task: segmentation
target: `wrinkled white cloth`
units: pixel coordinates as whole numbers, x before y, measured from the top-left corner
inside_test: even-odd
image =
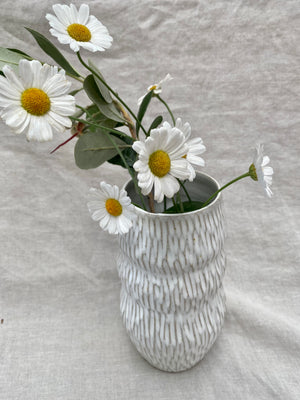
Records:
[[[0,373],[0,399],[7,400],[173,399],[226,399],[295,400],[300,398],[299,372],[300,368],[300,278],[299,251],[300,245],[299,168],[300,151],[299,130],[300,125],[299,34],[300,0],[278,0],[262,1],[240,0],[216,1],[202,0],[88,1],[91,11],[108,29],[114,40],[112,48],[104,53],[82,53],[85,58],[91,58],[109,82],[136,112],[138,99],[148,87],[169,73],[175,78],[164,86],[161,96],[168,102],[176,117],[190,122],[194,136],[201,136],[207,148],[205,171],[223,184],[247,170],[252,160],[252,150],[258,141],[263,142],[274,169],[273,200],[266,199],[255,181],[244,180],[227,189],[223,196],[227,225],[227,270],[224,282],[227,299],[227,315],[221,335],[204,360],[191,370],[180,374],[164,373],[149,366],[138,354],[126,335],[119,313],[119,281],[116,268],[117,239],[103,232],[89,216],[86,205],[88,189],[102,180],[121,185],[128,179],[127,171],[107,164],[95,170],[82,171],[75,166],[72,141],[51,156],[49,151],[68,137],[68,133],[56,136],[52,143],[27,143],[24,135],[16,136],[1,123],[0,170]],[[81,72],[85,72],[68,46],[63,46],[50,36],[45,16],[56,1],[18,0],[1,0],[0,46],[19,48],[42,61],[51,61],[38,48],[25,26],[41,32],[54,42]],[[169,121],[168,115],[157,100],[152,102],[146,125],[160,112]]]

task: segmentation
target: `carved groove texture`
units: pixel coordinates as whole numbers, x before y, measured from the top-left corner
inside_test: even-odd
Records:
[[[151,364],[159,369],[173,372],[185,370],[192,367],[204,357],[216,339],[223,324],[225,309],[225,298],[222,284],[225,268],[223,216],[220,202],[219,201],[207,209],[193,213],[173,216],[160,216],[139,211],[135,224],[128,234],[120,236],[120,255],[118,263],[118,270],[122,285],[120,306],[123,322],[131,340],[141,355]]]

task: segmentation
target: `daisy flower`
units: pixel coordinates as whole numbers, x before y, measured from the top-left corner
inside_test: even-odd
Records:
[[[184,157],[188,151],[188,147],[185,141],[185,136],[179,129],[165,126],[160,128],[151,130],[151,133],[145,142],[139,141],[134,142],[132,147],[139,155],[139,159],[134,163],[133,167],[137,172],[138,184],[142,191],[143,196],[149,194],[154,186],[154,199],[158,202],[162,202],[164,197],[172,198],[175,193],[179,191],[180,186],[176,178],[183,180],[191,178],[191,173],[188,161]]]
[[[127,192],[123,189],[120,190],[116,185],[112,186],[104,182],[100,182],[100,189],[92,188],[90,190],[89,196],[90,200],[87,204],[91,216],[94,221],[98,221],[101,228],[107,231],[111,234],[126,234],[132,226],[132,222],[136,217],[133,206],[130,199],[127,195]]]
[[[249,171],[250,176],[253,180],[258,181],[265,191],[268,197],[272,197],[273,194],[270,188],[272,182],[273,168],[267,165],[270,161],[269,157],[263,155],[263,145],[260,144],[256,146],[253,162],[250,166]]]
[[[162,91],[162,85],[167,82],[173,79],[170,74],[167,74],[159,83],[149,86],[146,93],[138,99],[138,105],[140,105],[141,104],[143,99],[146,95],[148,92],[153,91],[154,94],[160,94]]]
[[[50,32],[53,36],[57,37],[58,41],[63,44],[69,44],[71,49],[75,52],[79,52],[80,46],[92,52],[101,51],[110,48],[113,40],[109,34],[107,28],[95,17],[89,14],[89,6],[86,4],[82,4],[78,11],[74,4],[66,5],[56,4],[52,6],[55,15],[49,14],[45,15],[51,27]]]
[[[5,76],[0,76],[0,105],[3,109],[1,110],[0,115],[7,125],[13,129],[16,134],[26,131],[27,140],[46,141],[51,140],[53,136],[52,128],[59,132],[63,132],[66,128],[70,128],[72,124],[69,118],[75,111],[75,100],[73,96],[67,94],[71,85],[69,81],[66,80],[64,71],[52,66],[46,64],[42,65],[39,61],[35,60],[29,61],[24,59],[19,61],[19,76],[12,70],[10,66],[5,65],[2,70]]]
[[[199,157],[199,155],[205,152],[206,148],[203,143],[203,140],[199,137],[190,139],[191,133],[191,127],[188,122],[184,123],[182,122],[181,118],[177,118],[176,121],[175,127],[181,131],[184,135],[186,140],[186,144],[188,145],[188,150],[185,157],[190,164],[192,164],[190,168],[191,169],[192,177],[191,175],[192,181],[195,177],[196,173],[192,165],[201,166],[201,167],[205,166],[205,162],[202,157]],[[167,121],[162,124],[169,129],[171,128],[170,124]]]

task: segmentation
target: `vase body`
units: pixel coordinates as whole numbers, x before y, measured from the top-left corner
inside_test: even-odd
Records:
[[[131,340],[141,355],[153,366],[162,370],[175,372],[189,369],[201,360],[211,347],[218,336],[224,321],[225,305],[225,297],[222,283],[225,270],[224,237],[224,220],[222,211],[221,196],[219,195],[206,208],[182,214],[153,214],[136,207],[137,218],[132,229],[125,235],[120,236],[120,255],[118,263],[118,270],[121,282],[120,308],[123,322]],[[218,189],[218,183],[206,174],[197,174],[196,179],[188,189],[193,198],[204,201]],[[129,182],[126,189],[131,197],[132,186]]]

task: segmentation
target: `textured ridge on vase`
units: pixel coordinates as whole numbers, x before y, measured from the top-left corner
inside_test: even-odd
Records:
[[[225,309],[225,297],[222,284],[225,268],[223,215],[220,199],[208,208],[191,213],[163,216],[137,210],[138,218],[129,233],[120,237],[120,247],[121,251],[118,263],[118,270],[122,285],[120,306],[123,322],[132,342],[143,357],[151,364],[157,368],[168,371],[181,371],[190,368],[202,359],[216,339],[223,324]]]

